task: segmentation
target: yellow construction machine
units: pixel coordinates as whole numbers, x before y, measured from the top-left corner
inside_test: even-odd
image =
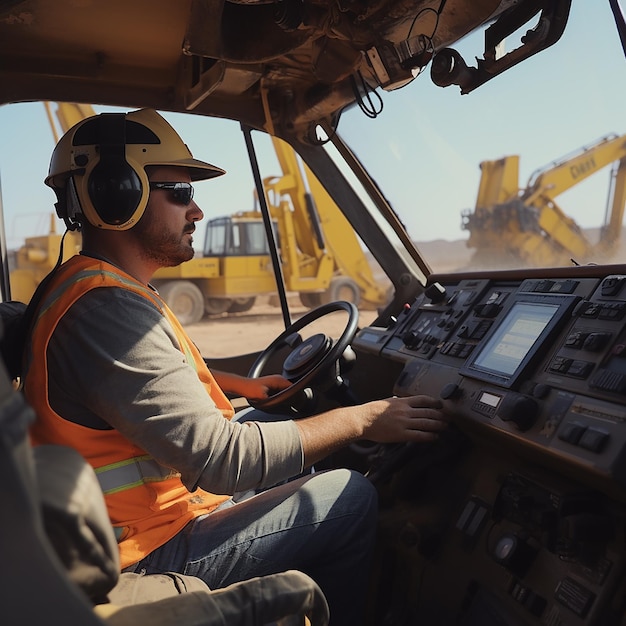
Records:
[[[337,300],[346,300],[370,309],[386,304],[389,285],[379,283],[354,231],[329,195],[288,144],[272,137],[273,146],[283,174],[262,180],[269,210],[275,226],[286,291],[298,293],[304,306],[311,307]],[[254,304],[258,295],[276,293],[276,281],[261,212],[255,210],[212,219],[208,222],[202,254],[179,266],[157,270],[152,282],[182,322],[188,324],[200,321],[205,314],[213,315],[248,311]],[[57,261],[62,235],[57,232],[53,219],[49,235],[27,238],[23,247],[17,251],[11,277],[12,297],[27,303],[37,285]],[[63,133],[80,120],[96,114],[90,105],[58,102],[53,113],[51,103],[45,102],[46,111],[56,142],[59,138],[58,125]],[[80,233],[68,232],[63,256],[67,259],[80,248]]]
[[[626,202],[626,135],[614,135],[609,135],[569,156],[535,172],[524,190],[519,187],[519,156],[507,156],[501,159],[481,162],[481,178],[475,210],[462,213],[462,227],[471,233],[466,245],[475,249],[471,264],[476,267],[558,266],[611,260],[621,234],[623,215]],[[604,222],[597,242],[591,242],[579,225],[556,204],[555,198],[612,163],[609,197]]]
[[[279,248],[286,291],[298,293],[303,305],[313,307],[339,299],[361,304],[363,308],[376,308],[387,301],[387,286],[378,282],[354,232],[336,205],[308,168],[302,166],[297,155],[285,142],[271,138],[283,175],[264,178],[263,185]],[[185,302],[200,301],[200,294],[204,294],[204,308],[208,314],[245,311],[252,307],[258,294],[276,292],[276,285],[261,211],[257,207],[253,210],[212,219],[207,223],[203,255],[179,266],[159,269],[153,281],[165,298],[178,303],[177,309],[179,316]]]

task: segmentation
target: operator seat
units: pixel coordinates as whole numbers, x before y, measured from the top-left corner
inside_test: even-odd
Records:
[[[15,387],[15,379],[19,379],[19,358],[21,347],[14,332],[26,307],[17,303],[0,303],[0,475],[3,479],[0,513],[0,614],[2,623],[8,626],[41,623],[89,626],[123,626],[133,623],[149,623],[155,626],[260,626],[270,624],[285,626],[327,626],[328,608],[323,594],[314,581],[301,572],[292,571],[254,579],[212,591],[199,579],[174,573],[158,575],[120,574],[118,549],[97,479],[91,466],[74,450],[60,446],[30,447],[27,429],[36,416]]]
[[[27,305],[18,301],[0,302],[0,357],[6,368],[8,374],[11,380],[18,380],[21,372],[21,362],[23,350],[24,333],[23,328],[23,321],[27,309]]]

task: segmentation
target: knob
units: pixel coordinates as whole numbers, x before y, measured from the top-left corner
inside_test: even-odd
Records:
[[[435,282],[426,288],[425,293],[426,297],[430,299],[432,303],[436,304],[444,300],[446,296],[446,290],[444,286],[437,282]]]
[[[461,397],[464,391],[455,383],[449,383],[444,386],[440,392],[440,398],[444,400],[451,399],[456,399]]]
[[[543,383],[538,383],[532,387],[532,395],[536,398],[541,399],[546,398],[549,394],[551,390],[551,386]]]
[[[405,345],[410,348],[414,348],[419,342],[421,338],[419,333],[413,330],[409,330],[402,335],[402,340]]]
[[[532,562],[537,551],[522,537],[515,533],[504,533],[498,539],[493,549],[492,555],[494,560],[518,577],[523,578]]]
[[[504,421],[511,421],[522,431],[526,431],[533,425],[538,415],[539,409],[539,405],[535,399],[518,393],[509,393],[504,398],[501,403],[497,413],[498,417]]]

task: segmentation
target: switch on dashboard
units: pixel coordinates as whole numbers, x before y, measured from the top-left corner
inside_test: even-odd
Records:
[[[564,424],[558,435],[558,438],[565,442],[577,445],[582,435],[588,427],[586,425],[575,421],[570,421]]]
[[[568,443],[575,445],[593,452],[600,453],[610,439],[610,434],[603,430],[589,426],[583,423],[575,421],[568,421],[562,427],[558,435],[559,439]]]
[[[582,435],[578,443],[579,446],[586,449],[597,453],[601,452],[607,443],[610,437],[609,432],[594,428],[587,428],[585,432]]]
[[[626,276],[615,275],[606,277],[602,282],[601,287],[601,293],[604,297],[617,295],[621,290],[623,286],[626,281]]]
[[[611,336],[611,333],[605,332],[592,332],[585,338],[582,344],[583,350],[591,351],[593,352],[601,350],[608,342]]]

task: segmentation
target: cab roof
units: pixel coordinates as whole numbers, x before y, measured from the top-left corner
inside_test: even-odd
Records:
[[[458,85],[466,93],[499,72],[558,39],[566,21],[570,0],[106,0],[0,0],[0,103],[45,100],[131,107],[142,107],[231,118],[278,135],[295,134],[304,138],[321,119],[331,124],[342,110],[359,100],[367,91],[381,87],[390,91],[409,82],[430,63],[432,79]],[[485,38],[485,57],[470,69],[449,47],[480,26],[490,26]],[[496,59],[495,43],[534,16],[540,21],[520,50],[507,55],[505,60]]]

